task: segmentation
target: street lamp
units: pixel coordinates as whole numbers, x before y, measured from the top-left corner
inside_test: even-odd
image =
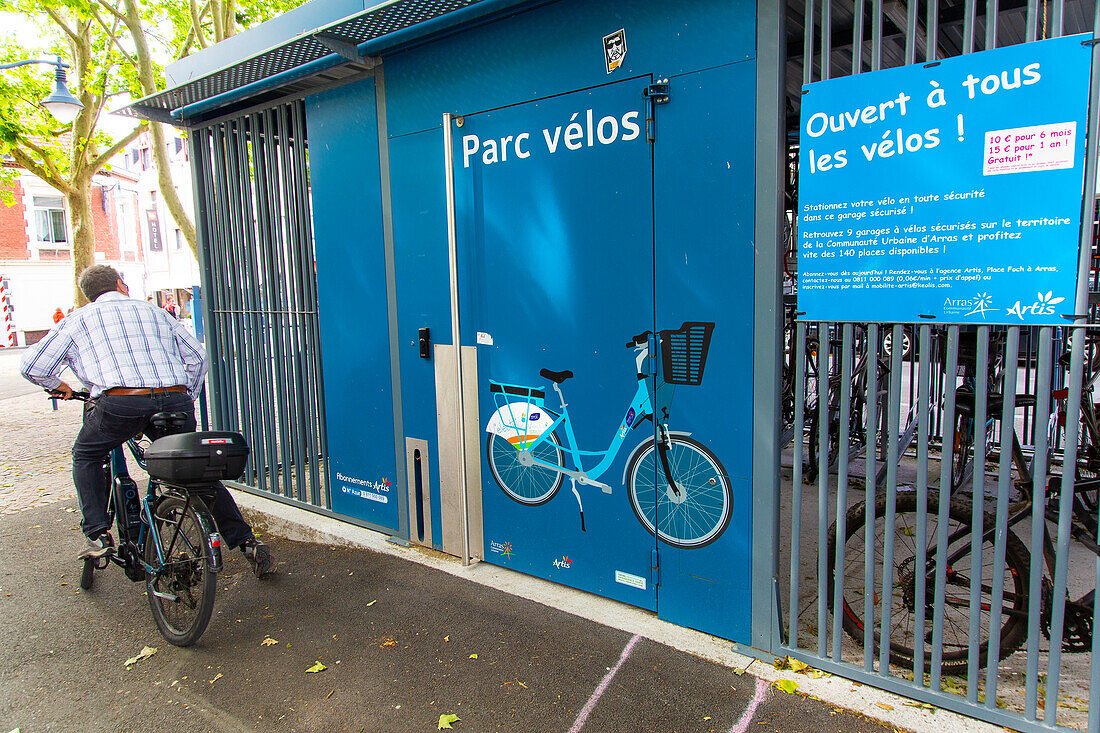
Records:
[[[24,60],[0,65],[0,70],[5,70],[31,64],[47,64],[55,66],[55,84],[52,93],[40,102],[61,124],[68,124],[72,122],[84,105],[71,94],[67,87],[65,70],[68,66],[58,56],[55,60]]]

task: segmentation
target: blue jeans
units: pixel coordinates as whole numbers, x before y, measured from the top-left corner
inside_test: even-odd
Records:
[[[103,465],[109,453],[146,429],[152,416],[160,412],[180,412],[189,416],[184,431],[195,431],[194,404],[185,392],[173,392],[153,395],[102,395],[85,407],[83,425],[73,446],[73,476],[83,517],[81,528],[86,536],[94,537],[109,527],[106,514],[109,491]],[[219,483],[209,508],[226,547],[235,548],[253,536],[251,528],[243,518],[233,498]]]

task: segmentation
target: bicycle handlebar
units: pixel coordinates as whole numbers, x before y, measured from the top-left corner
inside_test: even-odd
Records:
[[[86,402],[91,401],[90,392],[85,390],[86,391],[72,391],[70,399]],[[65,399],[61,393],[56,391],[46,389],[45,391],[50,399]]]

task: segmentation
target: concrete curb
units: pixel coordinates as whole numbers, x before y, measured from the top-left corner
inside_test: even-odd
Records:
[[[249,515],[257,532],[299,541],[361,548],[401,558],[552,607],[589,620],[634,634],[771,682],[791,678],[799,684],[799,692],[892,726],[932,733],[949,730],[961,733],[990,733],[1003,728],[942,709],[932,711],[905,705],[907,698],[836,676],[823,677],[819,679],[777,670],[770,665],[732,651],[730,641],[661,621],[651,612],[485,563],[463,567],[457,558],[422,547],[402,547],[388,541],[383,534],[249,493],[233,490],[233,494],[240,507]]]

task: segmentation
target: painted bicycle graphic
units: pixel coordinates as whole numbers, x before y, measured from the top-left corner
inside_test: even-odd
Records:
[[[700,385],[714,325],[708,322],[685,322],[679,329],[637,334],[626,345],[635,351],[637,390],[606,450],[580,450],[560,384],[573,377],[572,371],[555,372],[543,368],[539,375],[550,381],[560,400],[560,412],[545,406],[545,391],[534,387],[488,380],[498,408],[487,423],[487,460],[494,479],[508,497],[525,506],[539,506],[552,500],[568,476],[579,509],[582,532],[584,528],[583,504],[576,484],[597,486],[611,494],[611,486],[599,480],[614,462],[629,433],[651,419],[657,428],[638,444],[627,459],[623,479],[633,511],[641,524],[664,543],[681,548],[699,548],[714,542],[727,527],[731,517],[733,498],[729,479],[717,456],[687,432],[669,430],[669,413],[676,385]],[[651,340],[659,346],[663,373],[649,374]],[[582,462],[599,461],[586,471]],[[557,435],[564,434],[565,446]]]

